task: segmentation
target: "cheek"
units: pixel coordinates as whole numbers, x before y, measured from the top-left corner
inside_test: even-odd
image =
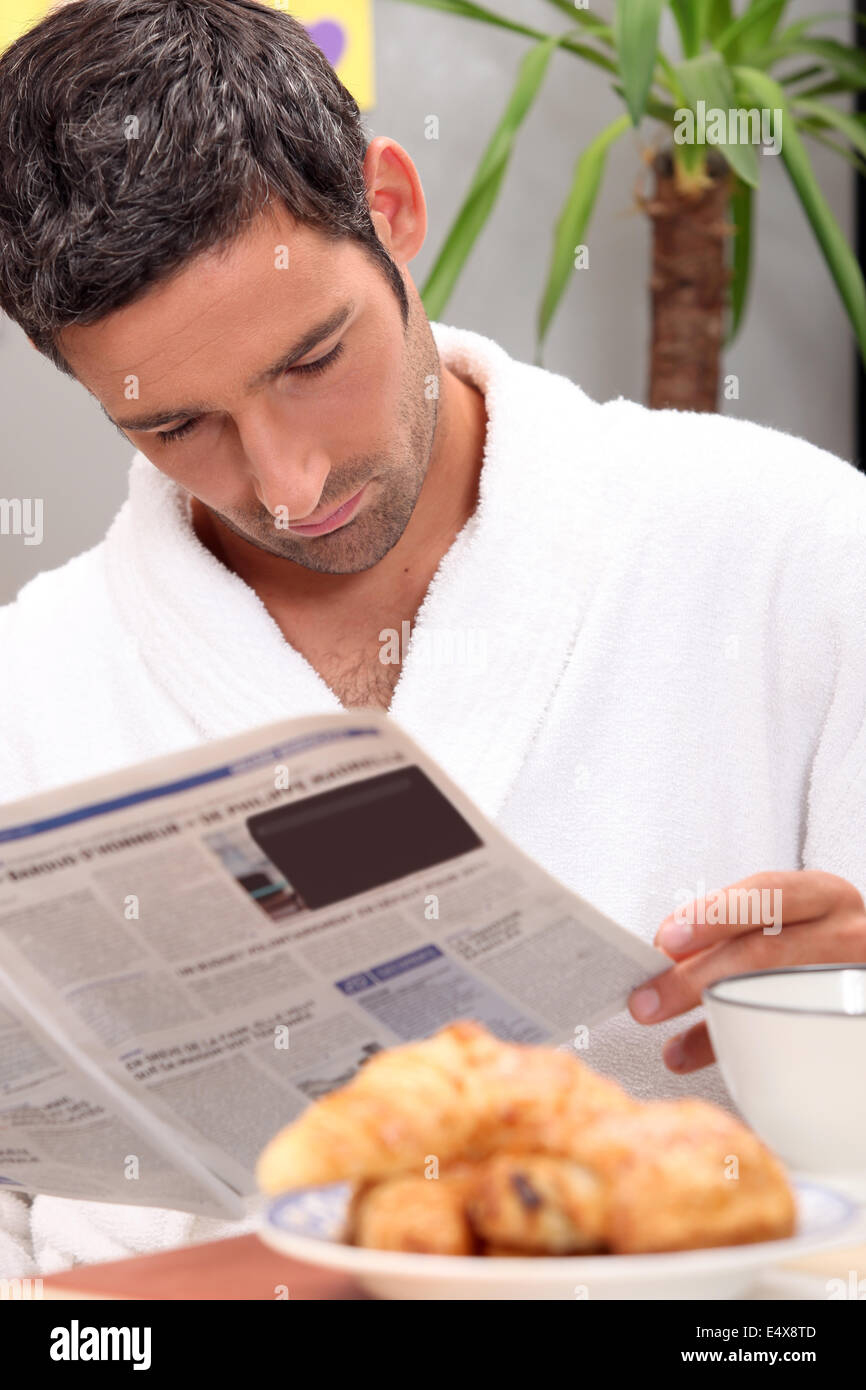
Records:
[[[251,485],[236,452],[232,455],[223,447],[203,441],[195,449],[181,445],[165,446],[150,443],[140,450],[161,473],[186,491],[210,506],[224,511],[236,506],[249,506]]]
[[[342,431],[344,451],[349,455],[379,450],[387,451],[405,436],[407,415],[411,415],[411,404],[407,411],[405,374],[406,361],[400,347],[388,343],[379,351],[375,351],[366,365],[348,377],[345,392],[339,399],[339,414],[346,421],[346,430]]]
[[[341,365],[333,381],[300,386],[285,395],[277,407],[285,421],[287,450],[325,455],[336,472],[342,465],[390,451],[401,436],[401,382],[399,357],[390,352],[386,355],[371,355],[361,363]]]
[[[329,451],[335,459],[359,453],[388,433],[398,416],[401,388],[399,359],[389,352],[371,354],[362,364],[346,366],[332,385],[322,388],[315,399],[301,400],[297,407],[297,421],[303,421],[303,429],[315,431],[319,446]]]

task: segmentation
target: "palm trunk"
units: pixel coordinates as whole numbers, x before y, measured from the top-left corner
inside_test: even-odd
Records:
[[[727,164],[716,152],[711,152],[704,166],[709,177],[702,186],[686,187],[676,177],[672,154],[662,151],[653,162],[655,181],[654,196],[643,205],[653,223],[653,258],[651,283],[652,325],[649,397],[650,407],[712,412],[717,410],[721,355],[730,272],[727,267],[726,241],[731,231],[727,215],[730,192],[730,176]]]

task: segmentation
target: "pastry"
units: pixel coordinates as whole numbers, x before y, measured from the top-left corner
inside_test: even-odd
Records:
[[[478,1237],[487,1243],[527,1254],[557,1255],[594,1252],[603,1248],[606,1236],[606,1186],[592,1170],[570,1159],[542,1154],[519,1154],[501,1153],[477,1165],[477,1177],[468,1194],[467,1209],[469,1220]]]
[[[466,1202],[468,1190],[476,1176],[474,1171],[457,1169],[435,1178],[416,1175],[401,1175],[359,1185],[350,1201],[345,1236],[347,1242],[378,1249],[456,1255],[474,1254],[480,1248],[467,1215]]]
[[[554,1048],[502,1042],[476,1022],[460,1021],[426,1039],[375,1054],[348,1084],[318,1100],[268,1144],[256,1166],[259,1185],[266,1194],[348,1180],[353,1183],[344,1239],[371,1248],[445,1255],[500,1255],[639,1254],[729,1245],[782,1238],[795,1232],[795,1201],[782,1166],[750,1130],[720,1107],[698,1100],[638,1102],[611,1080],[596,1073],[572,1053]]]
[[[606,1183],[608,1195],[607,1238],[610,1251],[617,1253],[659,1252],[745,1243],[786,1237],[794,1233],[796,1217],[794,1198],[782,1166],[753,1133],[733,1117],[710,1103],[687,1099],[646,1103],[631,1113],[603,1117],[574,1138],[573,1156]]]
[[[260,1188],[270,1195],[304,1186],[411,1171],[420,1172],[430,1155],[443,1164],[458,1158],[481,1158],[500,1149],[569,1153],[572,1133],[600,1113],[633,1109],[637,1104],[615,1083],[594,1073],[574,1055],[551,1048],[504,1043],[475,1022],[462,1020],[429,1038],[376,1053],[348,1084],[318,1100],[266,1145],[255,1171]]]

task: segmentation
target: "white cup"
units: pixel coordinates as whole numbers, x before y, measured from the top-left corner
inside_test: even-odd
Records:
[[[766,970],[723,978],[702,991],[711,1042],[725,1083],[746,1121],[796,1176],[824,1181],[862,1202],[866,1201],[866,964],[830,964]]]

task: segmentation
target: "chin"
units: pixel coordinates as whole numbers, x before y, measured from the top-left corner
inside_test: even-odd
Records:
[[[307,569],[318,572],[333,574],[351,574],[364,572],[373,568],[387,555],[399,539],[399,537],[385,548],[360,546],[308,548],[294,552],[286,557]],[[323,536],[320,540],[329,539]]]
[[[334,532],[299,543],[294,540],[281,554],[311,571],[334,574],[350,574],[364,572],[373,568],[385,558],[401,539],[414,509],[410,508],[406,516],[382,518],[362,514]]]

